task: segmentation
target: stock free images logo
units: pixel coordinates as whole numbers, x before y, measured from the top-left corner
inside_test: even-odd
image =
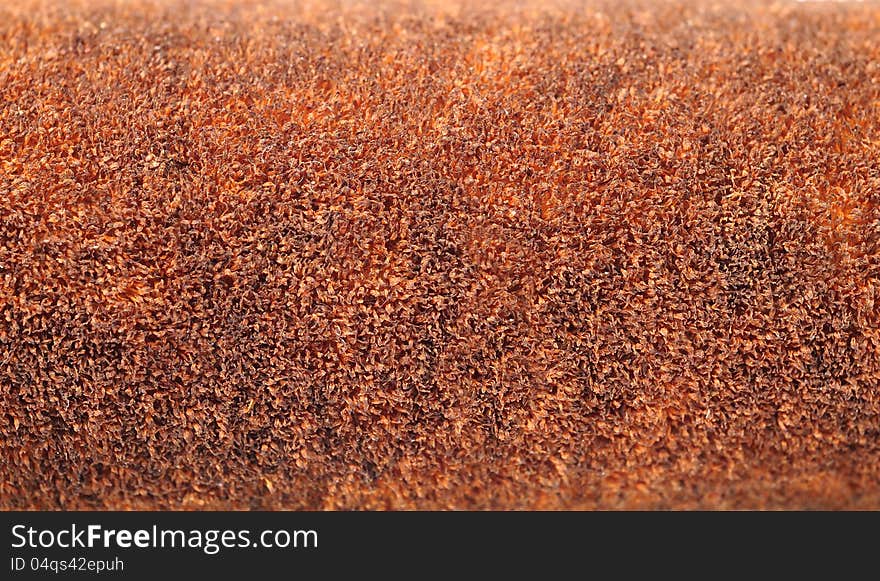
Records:
[[[79,525],[75,523],[63,528],[41,529],[19,523],[11,527],[12,549],[33,550],[51,550],[64,549],[75,550],[98,549],[104,550],[155,549],[185,549],[198,550],[207,555],[215,555],[223,549],[260,548],[268,549],[317,548],[319,535],[313,530],[264,530],[253,536],[250,530],[194,530],[166,529],[154,525],[149,528],[130,529],[106,528],[99,524]],[[76,571],[99,573],[124,570],[125,564],[118,556],[106,559],[94,559],[77,555],[66,559],[51,558],[47,556],[11,556],[9,565],[12,572],[33,571],[69,572]]]

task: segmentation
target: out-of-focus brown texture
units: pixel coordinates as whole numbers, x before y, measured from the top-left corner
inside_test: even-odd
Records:
[[[880,495],[880,8],[876,4],[559,2],[382,4],[338,2],[19,1],[0,6],[0,508],[384,509],[473,508],[879,508]]]

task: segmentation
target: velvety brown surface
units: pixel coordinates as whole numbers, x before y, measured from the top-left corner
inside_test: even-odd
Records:
[[[21,1],[0,6],[0,508],[17,508],[799,508],[880,508],[880,6],[868,3],[506,3],[194,2]]]

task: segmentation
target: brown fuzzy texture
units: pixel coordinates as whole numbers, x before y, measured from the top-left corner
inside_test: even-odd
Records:
[[[345,2],[139,2],[18,0],[0,6],[0,508],[395,509],[426,508],[880,508],[880,8],[876,4],[567,2],[368,4]]]

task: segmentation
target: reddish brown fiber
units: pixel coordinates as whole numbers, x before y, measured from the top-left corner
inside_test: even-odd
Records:
[[[638,1],[405,2],[96,0],[21,0],[0,3],[0,509],[307,509],[880,508],[880,6],[874,3]]]

